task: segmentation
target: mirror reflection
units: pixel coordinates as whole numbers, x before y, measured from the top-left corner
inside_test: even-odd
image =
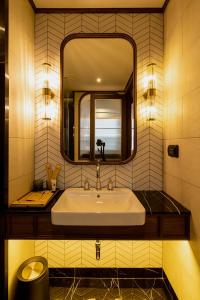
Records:
[[[77,38],[75,34],[71,39],[64,40],[61,50],[62,70],[62,101],[61,105],[62,111],[61,134],[62,154],[68,161],[78,163],[91,163],[98,159],[106,163],[120,163],[129,160],[133,154],[135,149],[135,96],[135,52],[134,45],[127,39],[113,35],[90,35],[84,36],[79,34]]]

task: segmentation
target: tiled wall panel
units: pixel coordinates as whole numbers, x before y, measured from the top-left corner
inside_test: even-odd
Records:
[[[36,14],[35,37],[36,101],[35,144],[35,177],[46,179],[45,164],[49,161],[54,167],[57,162],[63,167],[58,180],[58,187],[63,188],[83,186],[84,181],[87,176],[91,185],[95,187],[95,166],[76,166],[64,161],[60,153],[60,118],[59,113],[60,93],[59,86],[60,58],[60,45],[65,36],[72,33],[89,32],[110,33],[117,32],[129,34],[135,41],[137,45],[137,133],[138,137],[137,141],[138,147],[134,160],[125,165],[107,166],[101,166],[101,176],[102,186],[106,186],[108,179],[112,177],[115,187],[127,187],[135,189],[162,189],[162,104],[163,76],[162,72],[163,66],[163,14],[57,14]],[[96,261],[94,241],[35,241],[35,254],[47,257],[50,267],[156,267],[162,266],[162,242],[156,241],[101,241],[101,261]],[[156,69],[158,86],[157,101],[158,112],[156,121],[149,123],[140,112],[144,104],[143,92],[144,94],[143,81],[146,65],[150,62],[155,62],[157,65]],[[54,101],[55,113],[51,121],[42,121],[42,98],[40,82],[41,66],[45,62],[50,62],[57,79],[57,85],[54,90],[55,96]]]
[[[86,240],[82,241],[76,240],[50,240],[46,241],[38,240],[35,243],[35,255],[42,255],[48,259],[49,267],[59,268],[57,267],[76,268],[85,268],[83,267],[92,268],[111,268],[115,267],[122,268],[135,268],[162,267],[162,241],[101,241],[101,249],[100,260],[96,260],[95,240]]]
[[[26,0],[21,0],[18,4],[14,1],[9,1],[9,47],[8,51],[9,63],[9,68],[8,72],[9,76],[9,151],[9,161],[8,204],[10,205],[14,201],[18,199],[31,190],[34,177],[34,120],[35,114],[34,107],[35,103],[34,92],[34,14],[30,5]]]
[[[177,295],[180,300],[189,299],[200,300],[200,201],[199,201],[200,189],[200,99],[200,35],[199,29],[200,25],[199,10],[200,12],[200,1],[196,0],[191,1],[185,0],[171,0],[165,12],[164,27],[165,25],[165,59],[164,117],[164,166],[163,171],[164,191],[176,199],[191,211],[191,224],[190,241],[163,241],[163,268],[173,287]],[[167,148],[169,144],[174,144],[179,145],[179,158],[168,157]],[[186,283],[189,276],[190,278],[190,284]]]
[[[45,164],[49,161],[54,167],[57,162],[63,167],[58,179],[58,187],[65,188],[72,186],[79,187],[83,185],[86,176],[90,179],[91,185],[95,186],[95,171],[94,167],[84,166],[74,166],[64,161],[60,153],[60,118],[59,114],[60,92],[59,88],[60,52],[60,45],[65,36],[72,33],[87,32],[91,32],[110,33],[114,32],[125,33],[131,36],[135,41],[137,45],[137,113],[138,149],[135,158],[128,165],[102,167],[102,185],[106,186],[109,176],[113,179],[115,186],[119,187],[121,186],[136,189],[162,189],[162,92],[163,88],[162,84],[163,52],[163,18],[162,14],[53,14],[36,14],[35,39],[36,96],[35,149],[35,177],[46,179]],[[150,123],[144,119],[140,112],[144,103],[143,92],[144,94],[143,81],[144,73],[149,62],[155,62],[157,65],[156,69],[158,85],[158,93],[157,100],[158,116],[156,121]],[[55,113],[51,121],[46,121],[42,120],[41,111],[42,106],[41,81],[41,65],[45,62],[50,62],[57,79],[57,85],[54,91],[56,95],[54,99]]]

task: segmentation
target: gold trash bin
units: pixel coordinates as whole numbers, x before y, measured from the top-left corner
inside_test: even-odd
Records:
[[[43,257],[39,256],[35,256],[35,257],[30,258],[23,262],[18,269],[17,274],[17,282],[16,287],[15,296],[14,300],[20,300],[24,299],[29,300],[49,300],[50,298],[49,287],[49,281],[48,264],[47,260]]]

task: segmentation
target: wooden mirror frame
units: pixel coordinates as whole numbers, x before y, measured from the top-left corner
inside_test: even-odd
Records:
[[[129,35],[122,33],[77,33],[73,34],[67,35],[64,39],[61,44],[60,51],[60,151],[64,159],[68,162],[72,164],[79,165],[95,165],[96,161],[73,161],[66,155],[64,151],[63,138],[63,117],[64,113],[63,108],[63,85],[64,63],[64,48],[68,42],[74,39],[87,38],[119,38],[127,40],[132,46],[134,51],[133,64],[133,97],[134,103],[133,107],[134,113],[133,111],[134,121],[134,147],[132,155],[128,159],[121,161],[109,161],[101,162],[102,165],[116,165],[125,164],[131,161],[135,157],[137,150],[137,49],[135,41]]]

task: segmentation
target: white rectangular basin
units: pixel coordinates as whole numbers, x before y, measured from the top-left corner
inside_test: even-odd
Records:
[[[144,225],[145,221],[145,209],[136,196],[129,188],[116,188],[111,191],[104,189],[98,191],[94,189],[86,191],[82,188],[69,188],[64,191],[51,210],[51,216],[52,224],[57,225],[80,226],[121,226]]]

